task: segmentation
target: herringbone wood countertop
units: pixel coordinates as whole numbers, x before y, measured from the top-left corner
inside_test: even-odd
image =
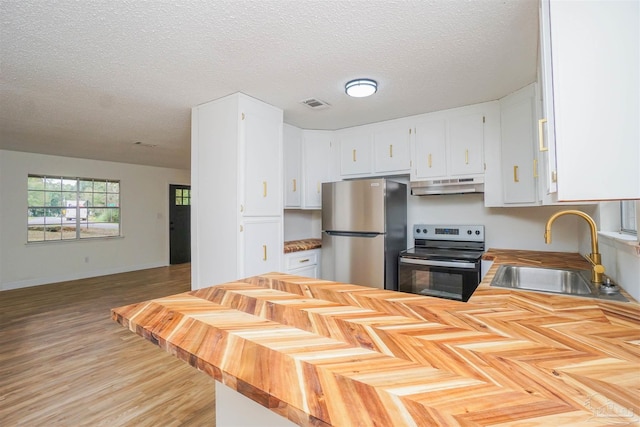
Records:
[[[578,254],[496,250],[489,253],[496,261],[472,298],[466,303],[274,273],[114,309],[112,318],[183,360],[275,412],[303,426],[406,426],[587,425],[638,424],[640,420],[640,306],[636,303],[604,302],[592,299],[492,288],[488,286],[501,262],[561,263],[566,266],[583,266]]]

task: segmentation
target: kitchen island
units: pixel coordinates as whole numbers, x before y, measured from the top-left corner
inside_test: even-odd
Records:
[[[635,302],[623,303],[489,287],[490,282],[501,262],[512,261],[505,251],[493,253],[494,263],[476,292],[467,303],[274,273],[113,309],[112,319],[262,406],[301,426],[555,425],[586,425],[637,424],[640,420],[640,306]],[[517,257],[539,263],[534,252],[518,251]]]

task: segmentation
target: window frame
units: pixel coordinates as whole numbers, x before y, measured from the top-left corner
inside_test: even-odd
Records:
[[[121,180],[105,178],[72,177],[49,174],[31,174],[27,175],[27,244],[36,244],[52,242],[75,242],[99,239],[110,239],[122,237],[121,204]]]
[[[636,205],[635,200],[621,200],[620,203],[620,215],[621,233],[633,235],[638,235],[637,225],[636,220],[638,213],[636,210]]]

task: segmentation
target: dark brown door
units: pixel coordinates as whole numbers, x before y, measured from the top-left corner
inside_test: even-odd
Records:
[[[170,264],[178,264],[190,262],[190,215],[191,197],[190,186],[184,185],[170,185],[170,245]]]

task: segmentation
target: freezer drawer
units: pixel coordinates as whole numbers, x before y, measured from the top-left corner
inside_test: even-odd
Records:
[[[322,279],[378,288],[385,289],[385,275],[386,271],[385,262],[385,234],[355,235],[334,235],[324,232],[322,236],[322,252],[321,275]]]

